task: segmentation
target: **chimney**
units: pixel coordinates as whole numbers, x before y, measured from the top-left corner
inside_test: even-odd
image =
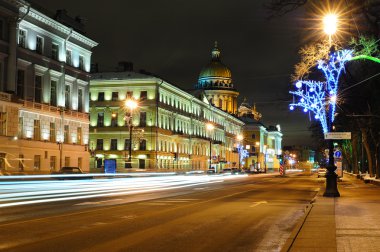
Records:
[[[129,71],[133,71],[133,64],[132,62],[122,61],[118,63],[118,70],[121,71],[125,71],[123,72]]]

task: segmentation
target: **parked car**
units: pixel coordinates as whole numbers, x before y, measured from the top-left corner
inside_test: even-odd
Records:
[[[221,172],[221,173],[226,174],[232,174],[232,169],[230,168],[224,168]]]
[[[215,174],[215,169],[208,169],[207,172],[207,174]]]
[[[83,174],[83,171],[78,167],[72,167],[64,166],[66,167],[62,167],[59,171],[51,173],[54,174]]]
[[[55,172],[53,172],[50,174],[57,175],[56,178],[61,179],[59,180],[68,179],[91,179],[94,177],[85,175],[85,173],[78,167],[72,167],[64,166],[66,167],[62,167],[59,171]],[[58,176],[61,175],[63,176]],[[73,176],[70,176],[71,175]],[[76,176],[77,175],[79,176]]]
[[[318,168],[317,172],[318,178],[322,177],[326,177],[325,176],[327,172],[327,169],[325,168]]]

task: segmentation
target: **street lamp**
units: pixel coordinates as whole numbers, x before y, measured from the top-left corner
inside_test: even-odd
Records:
[[[136,109],[138,105],[137,103],[138,102],[133,99],[127,99],[125,102],[125,106],[129,111],[129,117],[125,118],[127,119],[127,123],[129,127],[129,135],[130,133],[129,142],[129,152],[128,161],[126,167],[128,168],[132,168],[132,159],[131,161],[132,153],[132,132],[133,128],[132,117],[134,109]]]
[[[328,171],[326,175],[326,189],[323,196],[328,197],[339,197],[340,195],[337,186],[337,174],[335,173],[336,167],[334,164],[334,153],[333,139],[328,140],[329,154],[329,160],[327,168]],[[324,31],[329,37],[329,42],[331,47],[331,53],[334,53],[334,48],[331,44],[332,40],[331,39],[332,35],[336,33],[337,29],[338,20],[337,15],[333,14],[327,14],[323,20],[324,27]],[[330,102],[328,102],[328,111],[326,112],[330,114],[330,120],[328,120],[328,131],[331,132],[333,128],[333,124],[334,112],[333,105],[336,101],[336,94],[332,94],[334,95],[326,94],[330,96]],[[325,90],[328,92],[328,89]]]
[[[209,133],[210,142],[209,151],[209,159],[210,157],[209,169],[212,169],[212,165],[211,167],[212,161],[212,150],[211,152],[212,144],[212,131],[214,130],[215,126],[211,123],[207,123],[206,126],[206,128]],[[215,168],[215,172],[216,174],[216,170]]]
[[[238,162],[239,160],[238,165],[239,163],[238,168],[239,169],[241,169],[241,155],[240,157],[241,153],[241,149],[239,145],[238,147],[238,160],[239,158]],[[237,134],[237,138],[238,144],[241,145],[241,141],[243,140],[243,135],[239,134],[238,136]]]

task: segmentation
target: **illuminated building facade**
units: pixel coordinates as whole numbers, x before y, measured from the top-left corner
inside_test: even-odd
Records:
[[[132,169],[181,170],[206,170],[210,165],[210,144],[211,146],[211,166],[219,170],[223,168],[235,166],[238,161],[238,154],[233,150],[236,143],[236,136],[240,133],[244,123],[232,115],[210,104],[206,96],[197,97],[159,78],[130,71],[98,73],[92,75],[90,87],[90,148],[93,158],[91,158],[91,171],[100,172],[107,161],[114,160],[118,172],[129,171],[127,159],[129,154],[130,138],[128,122],[132,113]],[[125,100],[132,98],[138,102],[138,107],[132,112],[125,107]],[[212,123],[214,127],[213,131],[207,131],[206,123]]]
[[[280,127],[278,124],[276,127],[272,126],[266,127],[260,120],[262,116],[259,112],[256,111],[256,106],[251,107],[245,100],[239,107],[238,111],[239,113],[239,117],[245,124],[243,127],[243,145],[249,153],[249,157],[245,161],[244,167],[248,169],[257,168],[264,170],[278,170],[280,166],[280,157],[282,154],[282,135]]]
[[[34,6],[25,1],[11,0],[0,3],[0,121],[0,171],[5,172],[13,172],[17,171],[38,173],[48,172],[56,170],[61,166],[78,166],[84,168],[89,167],[89,155],[87,146],[89,137],[88,97],[91,50],[97,43],[83,35],[83,24],[67,16],[65,11],[57,12],[57,16],[51,17],[41,12]]]

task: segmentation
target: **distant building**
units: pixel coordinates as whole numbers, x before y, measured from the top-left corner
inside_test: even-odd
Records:
[[[48,172],[59,169],[60,166],[78,166],[86,169],[89,165],[88,142],[89,120],[88,116],[89,108],[88,103],[89,77],[92,49],[97,43],[80,33],[82,25],[78,24],[78,20],[68,19],[66,14],[62,20],[70,21],[73,26],[67,26],[56,20],[66,13],[60,13],[54,17],[41,12],[24,0],[0,1],[0,39],[2,46],[0,46],[0,171],[5,172]]]
[[[256,109],[255,104],[252,108],[245,100],[238,108],[239,117],[245,124],[243,127],[243,145],[249,154],[249,157],[244,160],[245,162],[244,167],[248,169],[257,168],[264,170],[277,170],[280,166],[280,162],[282,151],[282,133],[279,125],[266,127],[260,120],[262,116]]]

